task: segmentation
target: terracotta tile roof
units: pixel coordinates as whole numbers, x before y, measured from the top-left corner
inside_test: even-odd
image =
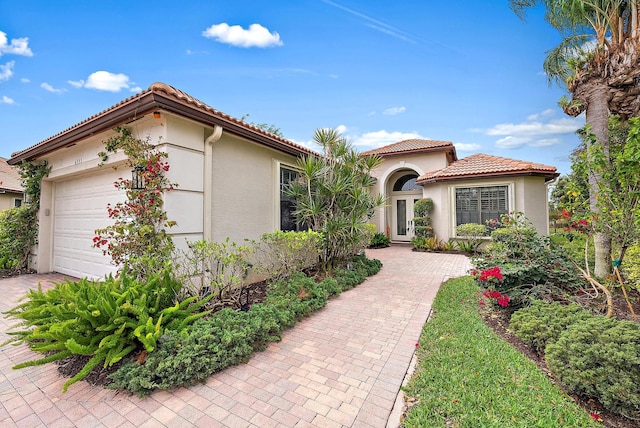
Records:
[[[18,171],[17,168],[11,166],[7,163],[7,159],[0,157],[0,191],[7,191],[19,193],[23,193],[23,189],[21,184],[22,180]]]
[[[507,158],[483,154],[475,154],[454,162],[447,167],[439,170],[426,173],[419,177],[417,181],[420,184],[433,183],[437,182],[471,178],[485,178],[501,176],[509,176],[528,175],[543,176],[546,180],[550,180],[560,175],[555,167],[541,164]]]
[[[431,151],[444,151],[451,150],[455,153],[455,148],[451,142],[433,140],[419,139],[409,139],[364,152],[361,154],[364,155],[377,154],[381,156],[390,155],[397,155],[411,153],[417,153]]]
[[[229,132],[294,155],[317,154],[312,150],[265,131],[260,128],[219,111],[190,95],[167,84],[156,82],[147,89],[120,102],[30,147],[12,154],[9,164],[15,164],[24,159],[28,160],[47,153],[96,133],[130,122],[154,111],[168,111],[213,127],[215,125],[222,126],[225,131]]]

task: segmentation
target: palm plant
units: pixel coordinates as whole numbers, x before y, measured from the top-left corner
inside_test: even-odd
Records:
[[[511,9],[521,18],[525,17],[526,9],[541,5],[546,9],[545,19],[563,35],[563,40],[558,46],[547,53],[544,68],[550,81],[565,85],[573,99],[564,98],[560,104],[565,113],[574,117],[585,111],[587,124],[595,137],[594,142],[602,147],[608,157],[608,119],[610,113],[617,114],[624,118],[637,115],[640,110],[640,88],[637,83],[640,78],[640,60],[638,22],[638,6],[640,0],[510,0]],[[605,232],[598,232],[594,237],[596,252],[595,276],[604,277],[610,272],[611,239]],[[590,209],[596,214],[599,210],[597,204],[600,175],[592,172],[589,177]]]
[[[352,146],[336,129],[317,129],[314,135],[314,141],[323,148],[323,156],[310,156],[298,160],[300,179],[289,184],[285,191],[296,200],[296,215],[300,223],[308,225],[312,230],[323,234],[323,250],[321,256],[321,261],[325,269],[330,269],[362,250],[369,244],[372,234],[366,226],[367,222],[373,215],[376,208],[385,204],[384,198],[380,195],[372,195],[368,190],[376,182],[370,173],[375,167],[379,166],[382,160],[377,156],[360,156]]]

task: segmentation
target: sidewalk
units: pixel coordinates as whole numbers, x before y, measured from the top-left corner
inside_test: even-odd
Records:
[[[0,426],[39,427],[261,427],[385,427],[412,357],[423,325],[429,314],[434,296],[443,280],[465,274],[470,265],[466,256],[412,252],[408,246],[395,246],[390,248],[368,251],[368,256],[383,261],[382,271],[357,287],[330,301],[327,307],[300,322],[284,333],[281,342],[271,344],[265,351],[255,354],[247,364],[231,367],[210,377],[206,383],[169,392],[161,391],[143,399],[89,385],[84,382],[74,383],[64,395],[61,389],[65,379],[58,376],[55,364],[16,370],[10,369],[13,365],[33,358],[34,354],[25,346],[0,348]],[[0,280],[0,311],[6,311],[31,287],[62,279],[60,275],[30,275]],[[6,339],[6,331],[11,322],[0,318],[0,342]],[[397,426],[397,421],[389,420],[389,425]]]

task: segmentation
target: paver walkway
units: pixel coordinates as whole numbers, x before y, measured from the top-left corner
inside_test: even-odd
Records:
[[[385,427],[423,326],[429,314],[432,301],[440,285],[446,278],[463,275],[469,267],[469,259],[460,255],[414,253],[406,246],[395,246],[390,248],[368,251],[369,256],[382,260],[384,266],[380,273],[330,302],[327,307],[300,322],[283,334],[282,341],[270,345],[265,351],[255,354],[247,364],[231,367],[210,377],[206,383],[169,392],[161,391],[143,399],[89,385],[85,382],[75,383],[65,394],[60,391],[65,380],[58,375],[54,364],[17,370],[10,367],[35,356],[25,345],[0,348],[0,426],[39,427],[261,427]],[[0,280],[0,310],[4,311],[13,306],[19,297],[39,282],[61,281],[62,275],[30,275]],[[0,342],[7,338],[6,331],[11,322],[0,318]]]

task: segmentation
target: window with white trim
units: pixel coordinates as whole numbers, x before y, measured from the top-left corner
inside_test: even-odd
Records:
[[[293,169],[280,165],[279,177],[280,201],[280,208],[279,212],[280,216],[279,226],[281,231],[298,231],[302,229],[298,223],[294,214],[295,208],[295,199],[285,193],[284,190],[286,185],[296,180],[300,177],[300,173]]]
[[[22,203],[24,201],[20,198],[15,198],[14,201],[14,207],[18,207],[22,206]]]
[[[497,186],[477,187],[465,187],[455,188],[455,205],[456,225],[471,223],[485,224],[487,220],[495,219],[509,212],[509,185],[495,185]]]

